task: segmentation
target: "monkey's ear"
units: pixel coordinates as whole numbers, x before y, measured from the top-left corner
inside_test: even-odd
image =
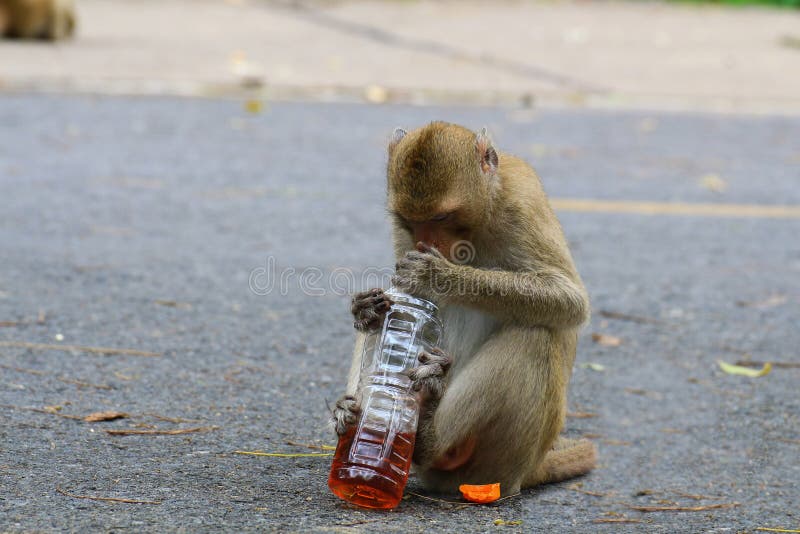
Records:
[[[401,128],[396,128],[392,134],[387,149],[390,155],[394,149],[403,138],[407,135],[407,131]]]
[[[486,128],[484,128],[476,135],[476,151],[478,156],[480,168],[485,175],[495,175],[499,162],[497,153],[493,146]]]

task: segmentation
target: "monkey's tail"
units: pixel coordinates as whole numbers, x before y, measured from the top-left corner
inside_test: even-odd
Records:
[[[572,439],[559,437],[553,447],[546,455],[542,464],[537,471],[536,475],[526,486],[564,481],[587,473],[593,469],[596,465],[597,451],[595,445],[587,439]]]

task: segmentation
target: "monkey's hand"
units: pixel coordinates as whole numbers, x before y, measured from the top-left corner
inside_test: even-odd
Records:
[[[358,293],[352,298],[351,311],[354,317],[354,327],[358,330],[363,332],[379,328],[385,315],[390,309],[392,302],[384,293],[382,289],[378,288],[363,292]]]
[[[455,267],[435,248],[421,242],[416,244],[416,250],[410,251],[396,264],[396,272],[391,281],[396,287],[413,295],[430,300],[435,300],[449,291],[449,278],[448,273]]]
[[[412,381],[412,389],[415,391],[420,391],[426,399],[438,401],[442,396],[444,392],[446,381],[446,376],[453,360],[444,352],[437,347],[429,352],[422,351],[418,358],[421,365],[411,370],[409,376]]]
[[[337,401],[332,413],[331,420],[331,424],[336,433],[340,436],[346,433],[349,427],[357,423],[360,410],[356,398],[350,395],[345,395]]]

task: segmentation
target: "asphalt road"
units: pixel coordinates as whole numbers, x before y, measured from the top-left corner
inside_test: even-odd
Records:
[[[345,288],[366,270],[392,265],[384,212],[383,143],[394,125],[413,127],[438,118],[491,129],[499,147],[533,159],[552,197],[708,203],[800,204],[800,119],[693,115],[305,104],[279,104],[253,115],[235,101],[3,95],[0,104],[0,531],[240,531],[569,531],[751,532],[757,527],[800,528],[800,428],[799,369],[782,367],[761,378],[732,377],[718,370],[716,359],[800,362],[800,219],[559,212],[592,299],[594,318],[581,337],[578,362],[602,364],[604,371],[575,366],[569,409],[597,416],[567,419],[567,434],[594,436],[600,450],[600,468],[580,481],[537,488],[491,506],[456,506],[409,495],[397,510],[381,514],[343,506],[326,488],[329,457],[259,457],[234,454],[239,450],[297,453],[320,452],[297,444],[331,444],[326,405],[342,393],[352,339]],[[25,346],[21,342],[133,349],[158,355],[115,354]],[[128,419],[90,424],[71,417],[104,410],[128,412]],[[177,435],[109,435],[105,429],[167,430],[199,428],[204,431]],[[734,503],[737,507],[642,513],[629,506],[703,506]],[[620,337],[619,347],[592,343],[592,332]],[[80,499],[75,495],[154,501],[157,505]],[[604,317],[603,312],[631,315],[637,320]],[[624,517],[641,523],[594,523]],[[522,524],[496,526],[496,519]],[[413,478],[408,489],[422,491]]]

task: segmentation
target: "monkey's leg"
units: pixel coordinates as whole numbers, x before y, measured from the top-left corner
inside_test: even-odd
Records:
[[[571,347],[556,333],[546,329],[506,326],[486,342],[460,372],[455,375],[431,417],[422,420],[417,436],[429,457],[418,457],[418,476],[429,489],[454,493],[460,484],[486,484],[500,482],[503,495],[516,493],[543,461],[547,453],[552,447],[563,424],[566,388],[568,377],[564,361],[573,356],[563,353]],[[459,448],[469,450],[471,456],[455,468],[446,470],[434,468],[440,458]]]

